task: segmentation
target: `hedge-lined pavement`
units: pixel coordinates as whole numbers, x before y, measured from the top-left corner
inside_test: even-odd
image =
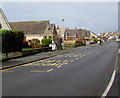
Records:
[[[6,61],[2,62],[2,68],[1,69],[9,68],[12,67],[17,66],[28,63],[42,59],[48,58],[51,57],[62,54],[72,52],[73,51],[82,50],[86,48],[91,47],[98,45],[99,44],[92,44],[94,45],[83,46],[75,48],[71,48],[62,50],[58,50],[49,52],[45,52],[36,54],[33,55],[20,58],[13,59]]]

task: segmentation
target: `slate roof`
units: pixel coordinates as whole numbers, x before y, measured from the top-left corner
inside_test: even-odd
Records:
[[[11,25],[12,30],[20,30],[24,31],[25,34],[43,34],[44,33],[46,28],[49,23],[49,21],[24,21],[22,22],[10,22],[10,27]]]

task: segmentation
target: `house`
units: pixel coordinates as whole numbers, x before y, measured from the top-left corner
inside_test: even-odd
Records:
[[[74,28],[76,29],[67,29],[66,28],[65,33],[64,37],[65,35],[65,40],[78,40],[89,39],[90,37],[90,31],[84,29],[80,29]]]
[[[65,40],[77,40],[78,39],[77,35],[78,31],[77,29],[69,29],[69,28],[65,30],[64,37]]]
[[[0,9],[0,29],[4,29],[11,30],[11,28],[7,19],[2,9]]]
[[[98,38],[98,35],[92,32],[90,32],[90,39],[94,37],[94,38]]]
[[[43,34],[45,39],[50,38],[51,38],[55,41],[57,41],[58,36],[55,24],[50,24],[48,25],[47,26],[47,27],[44,33],[45,34]]]
[[[56,29],[54,24],[50,24],[49,21],[24,21],[20,22],[11,22],[9,23],[11,27],[12,30],[20,30],[24,31],[26,41],[28,41],[32,39],[36,39],[40,40],[41,43],[41,40],[45,38],[46,40],[46,38],[50,38],[55,39],[53,38],[57,37]]]

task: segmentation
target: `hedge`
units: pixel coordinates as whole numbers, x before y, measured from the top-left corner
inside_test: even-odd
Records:
[[[13,30],[0,30],[0,34],[2,35],[2,53],[6,53],[7,58],[8,57],[8,53],[13,52],[22,51],[23,42],[24,38],[24,34],[23,31]]]
[[[51,44],[52,44],[52,39],[50,38],[46,39],[42,39],[42,46],[47,47]]]

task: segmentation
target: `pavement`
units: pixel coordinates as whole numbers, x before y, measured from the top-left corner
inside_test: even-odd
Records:
[[[6,61],[2,62],[2,65],[0,69],[4,69],[12,67],[17,66],[28,63],[33,62],[35,61],[44,59],[56,56],[57,55],[63,54],[75,51],[84,49],[89,47],[93,47],[99,44],[92,44],[94,45],[83,46],[75,48],[70,48],[62,50],[58,50],[47,52],[39,53],[29,56],[22,57],[14,59],[13,59]]]
[[[118,51],[117,44],[115,41],[110,41],[106,43],[101,45],[97,45],[94,47],[78,48],[73,49],[70,53],[65,53],[48,58],[20,65],[20,66],[9,68],[2,70],[2,75],[3,87],[2,92],[3,96],[14,96],[13,98],[17,96],[28,96],[101,96],[105,90],[108,85],[115,67],[116,60],[116,56]],[[116,97],[119,95],[116,93],[111,95]],[[119,90],[116,87],[115,91]]]

